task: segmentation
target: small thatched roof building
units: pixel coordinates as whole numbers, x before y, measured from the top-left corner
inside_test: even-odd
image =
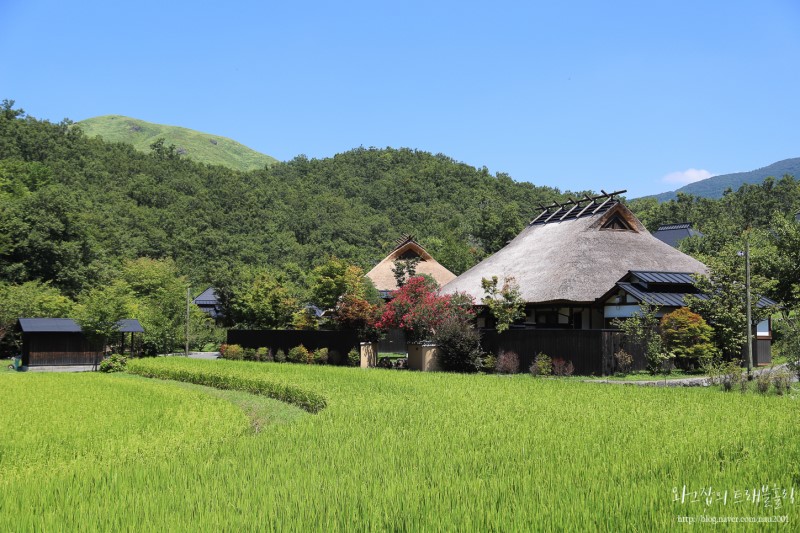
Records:
[[[393,271],[395,261],[401,260],[420,259],[415,272],[420,275],[425,274],[431,276],[440,286],[444,286],[456,278],[454,274],[439,263],[410,235],[405,235],[398,240],[394,249],[379,263],[367,273],[367,277],[372,281],[384,297],[398,288]]]
[[[547,206],[520,234],[499,251],[464,273],[443,288],[444,293],[465,292],[480,302],[485,295],[481,285],[481,279],[496,276],[502,281],[504,277],[514,277],[520,287],[521,295],[528,304],[527,324],[540,327],[562,327],[580,329],[603,327],[606,323],[600,299],[630,271],[706,273],[705,265],[652,236],[630,210],[613,197],[619,192]]]

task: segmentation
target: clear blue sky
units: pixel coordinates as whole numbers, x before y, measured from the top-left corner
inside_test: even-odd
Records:
[[[628,189],[631,197],[674,189],[687,179],[756,168],[800,154],[800,4],[797,0],[605,2],[318,2],[86,1],[0,0],[1,98],[10,98],[36,118],[79,120],[103,114],[119,114],[226,136],[285,161],[299,154],[322,158],[359,146],[411,147],[438,153],[521,180],[568,189]]]

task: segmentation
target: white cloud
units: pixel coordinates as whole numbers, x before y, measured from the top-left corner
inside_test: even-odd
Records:
[[[684,171],[678,171],[667,174],[662,179],[663,182],[676,185],[684,185],[712,177],[714,175],[707,170],[690,168]]]

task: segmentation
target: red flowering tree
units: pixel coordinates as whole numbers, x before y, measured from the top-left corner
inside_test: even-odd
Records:
[[[361,340],[372,342],[377,341],[383,335],[384,329],[378,325],[382,315],[382,306],[368,302],[367,300],[356,295],[346,294],[340,298],[337,304],[335,319],[338,325],[344,329],[351,329],[357,331]]]
[[[385,329],[396,327],[404,330],[409,342],[418,342],[426,340],[434,340],[439,327],[455,316],[463,316],[466,321],[472,313],[471,305],[465,305],[463,296],[440,295],[435,287],[422,276],[411,277],[400,289],[393,294],[393,298],[386,306],[377,326]]]

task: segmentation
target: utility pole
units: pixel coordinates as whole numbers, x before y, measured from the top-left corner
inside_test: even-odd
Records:
[[[745,246],[746,301],[747,339],[747,372],[748,380],[752,380],[753,355],[752,352],[752,315],[751,294],[750,261],[749,228],[746,233]]]
[[[187,288],[186,311],[185,338],[185,355],[188,359],[189,353],[189,329],[190,315],[191,293],[191,288],[189,287]]]

